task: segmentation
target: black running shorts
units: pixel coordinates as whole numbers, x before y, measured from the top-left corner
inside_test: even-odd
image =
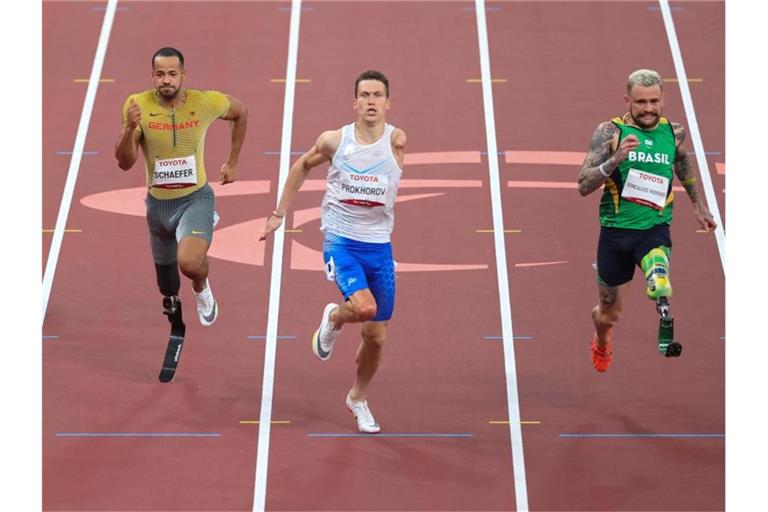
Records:
[[[661,246],[666,246],[671,248],[672,244],[669,224],[661,224],[646,230],[638,230],[608,227],[601,227],[600,235],[597,250],[597,261],[598,281],[608,286],[615,287],[628,282],[632,280],[636,266],[640,266],[641,259],[652,249]]]

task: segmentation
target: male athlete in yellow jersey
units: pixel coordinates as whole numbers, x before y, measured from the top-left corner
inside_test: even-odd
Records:
[[[147,217],[158,284],[166,314],[176,310],[180,285],[179,270],[190,279],[196,296],[198,316],[203,325],[210,326],[218,315],[218,306],[207,279],[209,271],[207,252],[211,242],[214,223],[214,193],[207,181],[204,163],[204,139],[207,128],[216,119],[231,121],[231,145],[228,159],[220,168],[220,183],[225,184],[235,182],[237,165],[247,126],[247,109],[241,101],[216,91],[203,91],[184,88],[183,83],[186,73],[183,54],[175,48],[164,47],[152,56],[152,76],[155,88],[129,95],[122,108],[122,126],[114,153],[121,169],[128,170],[135,164],[140,146],[145,160],[147,188]]]

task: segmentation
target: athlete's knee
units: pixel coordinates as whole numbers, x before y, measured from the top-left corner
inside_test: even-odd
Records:
[[[180,286],[180,279],[177,262],[174,262],[170,264],[155,264],[157,282],[160,292],[165,296],[171,296],[178,295]]]
[[[666,246],[660,246],[650,250],[641,260],[641,265],[646,281],[646,291],[647,295],[650,299],[655,301],[662,297],[672,297],[672,288],[669,273],[669,255],[670,249]]]
[[[363,322],[371,320],[376,316],[377,312],[377,306],[375,301],[366,301],[354,305],[353,310],[358,321]]]
[[[182,272],[187,276],[199,274],[203,270],[206,257],[204,252],[200,253],[191,251],[183,251],[178,254],[178,265]]]

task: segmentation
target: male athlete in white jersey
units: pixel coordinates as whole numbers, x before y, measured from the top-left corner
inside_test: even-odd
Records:
[[[290,169],[282,195],[276,208],[267,219],[261,240],[280,227],[287,211],[311,168],[330,161],[325,195],[322,202],[321,230],[324,234],[324,260],[328,278],[335,281],[345,300],[340,304],[330,303],[325,307],[320,325],[312,336],[312,350],[324,362],[330,358],[334,343],[344,323],[362,322],[362,339],[356,357],[357,369],[353,385],[346,397],[346,404],[356,418],[360,432],[376,433],[381,430],[367,406],[366,395],[368,387],[379,365],[387,324],[394,309],[395,281],[390,236],[394,223],[394,204],[402,171],[407,137],[403,131],[386,123],[386,112],[390,107],[388,79],[379,71],[366,71],[356,79],[353,106],[357,113],[357,121],[336,130],[323,132],[313,147],[296,161]]]

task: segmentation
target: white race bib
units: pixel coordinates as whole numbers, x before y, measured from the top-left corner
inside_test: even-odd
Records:
[[[339,202],[366,207],[384,206],[386,203],[386,195],[388,184],[388,176],[358,174],[341,171]]]
[[[194,155],[190,156],[158,160],[155,161],[152,186],[159,188],[172,189],[191,187],[197,185],[197,176],[196,161]]]
[[[651,207],[657,210],[662,210],[666,203],[669,182],[669,178],[630,168],[622,192],[622,197],[629,201]]]

